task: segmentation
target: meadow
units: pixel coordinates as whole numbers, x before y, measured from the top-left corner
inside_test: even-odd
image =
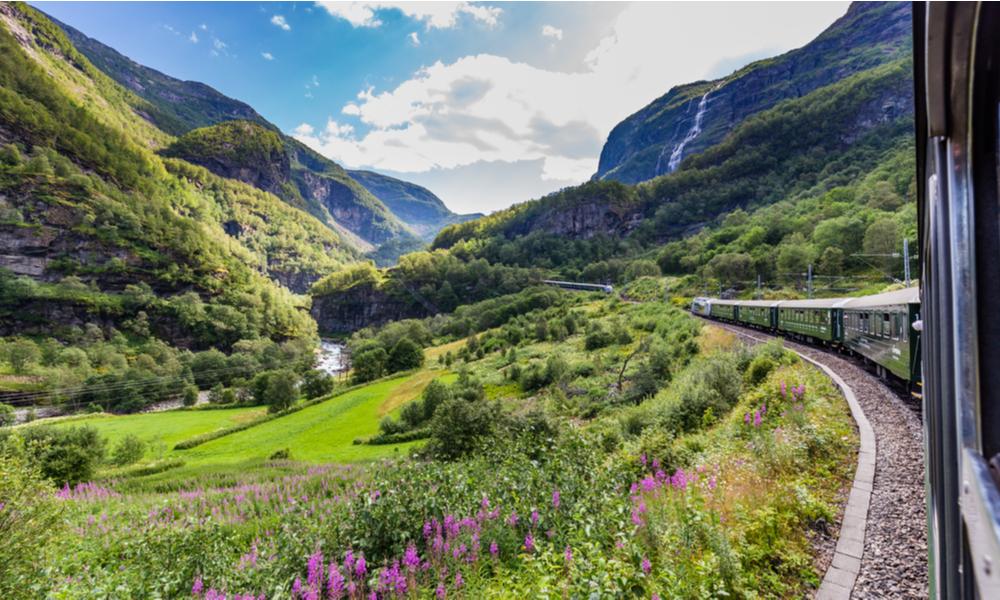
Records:
[[[815,554],[837,512],[854,457],[855,433],[844,400],[826,378],[775,344],[747,350],[725,331],[700,325],[679,310],[661,303],[631,304],[603,297],[540,310],[465,339],[428,346],[425,367],[338,391],[301,409],[187,449],[147,454],[134,470],[107,468],[94,481],[64,487],[48,501],[58,524],[47,530],[42,572],[21,578],[23,597],[84,598],[99,596],[227,598],[503,598],[583,596],[669,598],[802,596],[818,585]],[[161,446],[260,416],[262,408],[234,408],[86,418],[64,422],[60,427],[92,426],[111,441],[132,433]],[[386,427],[403,426],[409,405],[425,404],[434,380],[449,396],[411,442],[381,445],[362,443]],[[184,460],[172,469],[148,473],[135,470],[166,458]],[[665,373],[644,397],[631,392],[655,373]]]

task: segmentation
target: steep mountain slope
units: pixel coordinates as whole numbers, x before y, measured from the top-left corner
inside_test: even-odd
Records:
[[[910,6],[906,3],[854,3],[847,13],[806,46],[777,57],[756,62],[723,79],[678,86],[625,120],[613,129],[602,151],[596,178],[636,183],[676,170],[684,158],[698,153],[716,144],[748,117],[775,106],[783,100],[801,97],[853,74],[904,57],[910,50]]]
[[[173,135],[180,135],[192,129],[232,119],[250,120],[270,126],[253,108],[244,103],[226,96],[200,82],[182,81],[135,62],[107,46],[85,35],[78,30],[53,18],[48,17],[65,31],[70,42],[97,68],[110,76],[123,86],[149,103],[148,107],[135,107],[140,114],[164,131]]]
[[[419,186],[370,172],[349,172],[284,134],[245,103],[226,96],[202,83],[179,80],[137,63],[70,26],[54,20],[82,54],[101,71],[135,94],[133,110],[165,132],[182,137],[168,151],[172,155],[203,166],[221,176],[235,178],[275,194],[294,206],[307,210],[364,251],[393,240],[392,247],[413,247],[418,245],[413,234],[429,238],[444,226],[464,219],[447,210],[437,197]],[[263,141],[269,134],[285,148],[272,155],[251,152],[239,157],[223,145],[235,144],[243,151]],[[214,130],[206,129],[230,121],[252,122],[256,130],[247,124]],[[258,181],[257,177],[270,171],[272,178]],[[261,162],[272,158],[276,160],[274,165]],[[248,139],[241,141],[235,138],[247,134]]]
[[[342,167],[326,159],[292,138],[254,122],[237,120],[196,129],[183,135],[164,150],[163,154],[203,166],[220,176],[238,180],[274,194],[294,206],[309,212],[332,228],[339,230],[345,229],[360,238],[358,245],[366,251],[395,238],[410,238],[414,234],[384,204],[348,175]]]
[[[0,332],[45,332],[96,322],[103,327],[120,327],[142,316],[163,339],[181,346],[229,345],[242,338],[263,336],[281,338],[314,335],[315,325],[301,309],[301,301],[273,282],[301,291],[321,275],[357,259],[356,252],[316,219],[269,194],[176,159],[162,159],[150,149],[170,138],[136,114],[147,103],[108,78],[75,49],[61,29],[28,5],[0,3],[0,267],[4,267],[0,297]]]
[[[384,203],[394,213],[422,237],[430,241],[437,232],[447,225],[479,218],[481,214],[469,214],[461,215],[454,213],[431,191],[421,186],[374,172],[361,170],[349,170],[348,174]]]

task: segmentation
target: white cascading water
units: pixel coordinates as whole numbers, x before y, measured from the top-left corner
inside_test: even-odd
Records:
[[[682,141],[675,145],[670,155],[667,167],[666,173],[671,173],[677,169],[683,157],[684,148],[700,134],[702,130],[702,124],[704,116],[707,111],[707,105],[709,94],[719,88],[717,87],[706,92],[700,100],[693,124]],[[662,151],[656,166],[656,174],[662,174],[661,165],[663,157]]]

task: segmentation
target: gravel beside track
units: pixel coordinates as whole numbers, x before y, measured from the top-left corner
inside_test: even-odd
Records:
[[[851,359],[826,351],[785,340],[786,347],[826,364],[845,380],[854,392],[875,433],[877,450],[874,483],[868,517],[861,568],[853,590],[852,598],[928,598],[926,521],[922,428],[918,410]],[[758,331],[712,322],[739,335],[763,340],[774,336]]]

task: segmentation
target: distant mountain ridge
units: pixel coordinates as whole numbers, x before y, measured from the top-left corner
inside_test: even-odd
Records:
[[[674,170],[684,158],[699,153],[716,144],[749,116],[770,108],[787,99],[797,98],[856,73],[902,57],[910,50],[910,11],[908,3],[857,3],[852,4],[846,13],[812,41],[800,48],[776,57],[757,61],[724,78],[677,86],[613,128],[602,150],[595,179],[608,179],[629,183],[642,182],[671,171],[671,157],[680,145],[682,151],[673,160]],[[699,104],[706,100],[698,133],[685,143],[685,139],[695,128]]]
[[[429,190],[391,177],[366,171],[351,173],[290,137],[285,135],[247,104],[229,97],[202,83],[180,80],[135,62],[112,48],[53,18],[74,45],[99,69],[148,103],[132,107],[138,115],[170,134],[180,137],[166,153],[203,166],[222,176],[235,178],[275,194],[292,205],[308,211],[339,233],[361,250],[369,250],[390,241],[402,247],[414,247],[416,235],[428,240],[445,225],[463,220],[462,216],[454,214]],[[209,143],[210,139],[245,150],[267,138],[262,132],[270,130],[280,140],[284,150],[273,154],[251,152],[239,157],[220,145]],[[232,121],[252,123],[261,129],[244,126],[213,130],[207,129]],[[246,140],[235,140],[239,135],[248,135]],[[274,158],[275,164],[260,162]]]

